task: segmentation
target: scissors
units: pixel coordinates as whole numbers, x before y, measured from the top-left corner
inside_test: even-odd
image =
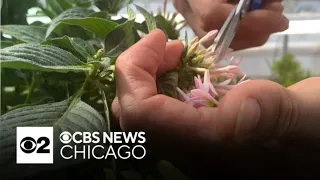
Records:
[[[240,0],[239,2],[233,9],[229,15],[226,21],[219,32],[214,42],[212,51],[216,54],[216,58],[215,62],[217,63],[221,61],[223,59],[225,54],[233,40],[235,36],[237,29],[244,14],[245,14],[250,11],[256,10],[262,8],[262,0]]]

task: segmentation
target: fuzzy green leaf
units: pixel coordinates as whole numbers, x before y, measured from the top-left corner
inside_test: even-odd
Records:
[[[151,14],[143,8],[137,5],[135,5],[138,10],[142,13],[145,18],[145,21],[149,32],[150,32],[158,27],[157,26],[156,20],[152,14]]]
[[[92,4],[92,0],[68,0],[77,6],[80,7],[90,7]]]
[[[55,0],[58,4],[59,2],[60,7],[64,10],[66,10],[72,8],[72,4],[68,1],[70,0]]]
[[[102,39],[117,26],[117,24],[111,21],[106,20],[101,18],[93,17],[86,17],[88,18],[74,19],[66,19],[61,21],[61,23],[63,23],[71,25],[76,25],[81,27],[88,31],[95,33],[98,37],[102,38]]]
[[[127,6],[133,2],[133,0],[93,0],[95,6],[96,5],[99,9],[107,11],[110,13],[115,14],[121,9]]]
[[[162,94],[175,98],[179,97],[178,96],[177,94],[178,80],[178,72],[176,71],[171,71],[159,77],[156,82],[157,82],[157,88],[159,93]]]
[[[107,131],[107,127],[105,119],[92,107],[78,99],[69,98],[69,99],[59,102],[25,107],[14,110],[5,114],[0,117],[0,123],[1,131],[0,136],[1,144],[0,148],[1,156],[0,162],[1,172],[1,177],[5,179],[24,178],[28,176],[37,174],[46,170],[54,170],[86,161],[79,156],[76,160],[64,160],[60,155],[60,150],[63,144],[59,140],[59,136],[61,132],[66,131],[73,133],[78,131],[83,132],[98,132],[102,133]],[[54,128],[54,140],[53,144],[54,150],[54,164],[43,166],[45,165],[16,165],[16,127],[20,126],[34,126],[39,127],[46,126],[46,127],[50,126]],[[78,148],[82,149],[82,145],[77,145]],[[71,142],[69,145],[73,146],[75,144]]]
[[[47,6],[51,7],[49,8],[51,9],[57,13],[58,14],[59,14],[68,9],[72,8],[72,4],[69,3],[68,0],[46,0]]]
[[[94,48],[91,44],[84,40],[83,39],[74,37],[74,38],[66,36],[64,36],[60,38],[54,38],[43,42],[42,44],[45,45],[53,45],[71,52],[85,62],[87,62],[88,59],[93,58],[93,57],[95,54],[96,53]]]
[[[100,12],[95,12],[89,15],[88,17],[96,17],[104,19],[110,19],[110,14],[108,12],[104,11],[98,11]]]
[[[132,9],[128,6],[128,11],[129,19],[125,22],[119,25],[111,32],[106,36],[105,41],[105,46],[104,51],[105,49],[105,55],[109,57],[114,57],[118,56],[132,45],[135,43],[135,38],[133,29],[135,20],[135,14]]]
[[[64,50],[57,47],[53,46],[34,44],[19,44],[7,48],[1,49],[1,56],[0,58],[1,66],[6,68],[23,69],[45,71],[66,72],[73,71],[75,72],[88,71],[91,69],[89,65],[87,65],[82,62],[72,54]]]
[[[175,30],[175,29],[169,21],[165,19],[162,15],[158,15],[156,16],[155,17],[155,18],[159,24],[159,26],[166,34],[169,39],[178,39],[179,37],[179,31]]]
[[[2,40],[1,43],[1,49],[15,45],[15,43],[11,41],[6,41]]]
[[[1,26],[1,32],[3,32],[3,33],[11,36],[21,41],[28,43],[39,43],[43,41],[45,39],[46,29],[47,28],[39,26],[23,25],[3,25],[5,26]]]
[[[86,8],[81,8],[77,7],[75,8],[69,9],[61,13],[60,15],[53,19],[50,25],[47,30],[46,35],[45,37],[48,38],[50,34],[54,31],[61,31],[61,27],[62,28],[60,25],[62,20],[69,19],[85,18],[86,17],[93,13],[94,13],[94,11]]]

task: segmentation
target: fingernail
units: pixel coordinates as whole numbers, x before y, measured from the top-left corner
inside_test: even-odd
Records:
[[[261,109],[259,104],[255,99],[249,98],[243,101],[241,105],[240,110],[238,114],[236,122],[235,135],[235,140],[238,142],[242,142],[247,140],[252,136],[254,132],[253,132],[257,126],[260,118]]]

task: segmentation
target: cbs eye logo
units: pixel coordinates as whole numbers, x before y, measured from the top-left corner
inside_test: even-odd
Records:
[[[20,142],[20,148],[23,152],[28,154],[32,153],[36,151],[36,153],[50,153],[50,149],[48,147],[50,143],[50,142],[49,138],[45,137],[39,137],[36,141],[34,138],[30,137],[24,137]]]
[[[72,138],[72,137],[71,133],[65,131],[61,133],[60,136],[60,141],[65,144],[67,144],[71,142]]]

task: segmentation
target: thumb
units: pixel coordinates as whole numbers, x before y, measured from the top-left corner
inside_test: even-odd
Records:
[[[231,139],[239,141],[250,140],[269,140],[289,137],[308,138],[320,138],[320,113],[319,109],[320,105],[320,78],[309,78],[290,87],[286,88],[276,83],[270,81],[260,80],[249,81],[237,86],[228,93],[221,102],[215,120],[216,137],[223,139]]]
[[[155,83],[155,78],[159,67],[162,63],[164,55],[166,44],[166,38],[163,32],[157,29],[152,32],[135,44],[122,54],[119,57],[116,62],[116,68],[115,72],[117,79],[117,93],[119,100],[120,105],[124,102],[128,103],[132,103],[132,101],[137,101],[146,99],[157,94],[157,91]]]

